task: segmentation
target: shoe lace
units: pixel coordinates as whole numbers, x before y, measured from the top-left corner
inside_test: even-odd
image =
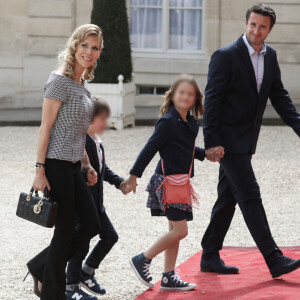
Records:
[[[151,261],[150,263],[146,263],[146,261],[143,266],[143,272],[145,275],[147,279],[151,278],[150,269],[151,265]]]
[[[99,285],[99,283],[98,283],[96,278],[94,277],[95,276],[91,277],[91,279],[95,284]]]
[[[181,284],[185,284],[185,283],[181,278],[179,274],[180,270],[181,269],[177,269],[175,273],[176,274],[171,275],[171,278],[175,281],[177,281],[175,282]]]

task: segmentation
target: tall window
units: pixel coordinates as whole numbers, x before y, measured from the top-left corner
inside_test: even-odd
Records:
[[[131,0],[131,36],[131,40],[133,44],[133,48],[162,48],[162,0]]]
[[[132,45],[134,49],[139,50],[151,49],[164,51],[173,50],[197,51],[202,49],[202,30],[203,0],[131,0],[131,17],[130,15],[131,39]]]

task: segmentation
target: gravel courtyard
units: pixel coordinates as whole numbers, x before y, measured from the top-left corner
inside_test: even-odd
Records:
[[[53,231],[17,218],[15,212],[20,191],[29,191],[34,177],[38,127],[0,127],[0,160],[1,164],[0,179],[0,266],[0,300],[29,300],[36,299],[32,291],[32,280],[29,276],[24,284],[22,280],[27,271],[25,264],[30,258],[49,244]],[[280,246],[300,246],[300,141],[296,134],[289,127],[262,127],[257,153],[252,160],[261,191],[263,200],[274,238]],[[167,221],[163,218],[152,218],[145,206],[147,195],[145,188],[158,160],[157,156],[148,167],[139,183],[137,194],[124,196],[112,186],[105,184],[105,204],[107,211],[119,235],[119,241],[104,261],[97,273],[97,277],[107,290],[107,295],[101,298],[117,300],[133,299],[146,289],[136,279],[128,263],[129,257],[142,251],[157,237],[167,230]],[[209,220],[211,210],[215,200],[218,172],[218,164],[207,161],[202,162],[196,161],[196,175],[195,180],[201,201],[201,208],[194,211],[194,221],[189,223],[189,235],[181,244],[178,265],[201,249],[200,242]],[[108,166],[118,174],[125,177],[143,145],[152,132],[153,127],[137,127],[120,131],[108,131],[103,137]],[[254,246],[254,243],[244,223],[238,208],[225,241],[226,246]],[[154,260],[152,270],[155,281],[159,280],[163,264],[163,254]],[[203,138],[200,132],[197,145],[203,145]],[[205,285],[198,288],[205,290]],[[99,239],[95,238],[92,245]]]

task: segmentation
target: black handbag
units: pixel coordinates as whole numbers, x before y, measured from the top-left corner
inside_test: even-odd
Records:
[[[16,214],[19,217],[37,224],[48,228],[52,228],[54,226],[57,213],[58,209],[58,203],[51,201],[47,187],[45,188],[43,196],[41,198],[36,190],[33,196],[34,188],[32,187],[29,194],[24,192],[20,193]]]

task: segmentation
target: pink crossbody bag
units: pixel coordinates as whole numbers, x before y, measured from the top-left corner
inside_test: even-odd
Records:
[[[161,158],[161,163],[164,179],[163,183],[156,190],[163,188],[163,205],[164,209],[169,204],[188,204],[191,206],[199,205],[198,195],[196,193],[193,188],[190,176],[191,176],[192,169],[194,157],[195,147],[194,148],[193,155],[191,165],[188,174],[177,174],[165,176],[163,161]]]

